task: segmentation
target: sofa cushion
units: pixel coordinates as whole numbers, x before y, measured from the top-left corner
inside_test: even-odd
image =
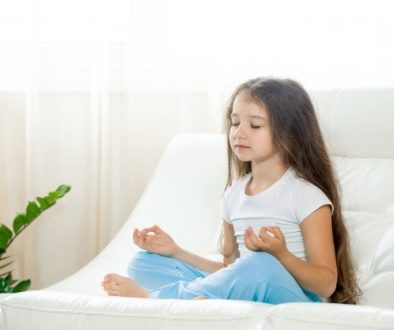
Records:
[[[266,323],[264,329],[275,330],[291,329],[292,330],[335,330],[384,329],[393,329],[394,325],[394,310],[377,308],[378,307],[335,304],[288,303],[275,306],[268,311],[266,318]]]
[[[33,326],[38,324],[40,330],[93,329],[97,330],[120,329],[158,329],[162,330],[191,329],[213,329],[217,330],[240,329],[263,329],[265,316],[271,305],[262,303],[243,301],[213,300],[179,300],[169,299],[158,300],[135,298],[96,296],[64,292],[30,291],[8,297],[3,302],[3,308],[6,312],[6,326],[13,330],[39,329]],[[28,319],[30,324],[25,324]]]

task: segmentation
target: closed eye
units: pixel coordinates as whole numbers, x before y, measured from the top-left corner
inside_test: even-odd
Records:
[[[262,126],[259,126],[251,125],[251,128],[256,129],[260,128]],[[234,127],[239,126],[239,123],[233,123],[230,125]]]

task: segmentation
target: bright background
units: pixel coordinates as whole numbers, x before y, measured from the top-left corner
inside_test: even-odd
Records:
[[[16,261],[15,268],[17,277],[33,279],[32,289],[45,287],[62,279],[83,266],[105,247],[131,213],[170,139],[179,132],[222,133],[222,117],[226,101],[234,87],[245,80],[264,75],[295,78],[308,89],[394,85],[394,2],[386,0],[355,1],[289,0],[261,1],[243,0],[0,0],[0,223],[11,225],[16,212],[23,212],[27,201],[43,195],[64,183],[72,185],[72,191],[54,207],[45,213],[16,240],[11,253]]]

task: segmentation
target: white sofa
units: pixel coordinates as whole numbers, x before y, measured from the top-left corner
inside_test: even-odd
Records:
[[[131,234],[134,227],[140,228],[157,224],[171,234],[182,247],[202,255],[217,259],[216,242],[221,223],[219,200],[223,191],[227,174],[224,135],[194,134],[185,134],[175,137],[168,147],[140,201],[124,226],[110,244],[90,263],[72,276],[53,286],[43,290],[20,293],[5,297],[1,304],[4,319],[2,327],[7,330],[63,330],[172,329],[293,329],[394,329],[394,88],[311,91],[321,124],[343,191],[344,214],[351,238],[352,253],[356,262],[358,279],[363,292],[360,306],[323,303],[288,303],[279,305],[251,302],[223,300],[157,300],[106,296],[99,283],[107,272],[125,273],[128,260],[138,250],[132,243]]]

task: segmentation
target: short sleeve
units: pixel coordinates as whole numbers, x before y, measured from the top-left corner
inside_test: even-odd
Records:
[[[332,203],[326,195],[317,187],[312,184],[304,183],[300,188],[296,190],[294,198],[294,204],[295,215],[296,219],[299,224],[306,218],[315,211],[319,208],[324,205],[330,205],[332,214],[334,209]]]

